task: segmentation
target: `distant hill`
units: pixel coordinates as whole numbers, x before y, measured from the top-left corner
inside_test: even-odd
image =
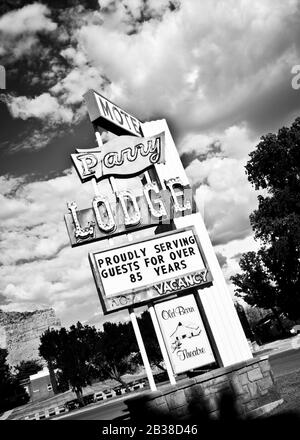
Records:
[[[23,360],[39,359],[38,349],[40,344],[40,337],[44,331],[49,328],[53,328],[57,329],[61,328],[61,321],[56,317],[54,309],[50,308],[48,309],[38,310],[30,312],[5,312],[0,309],[0,347],[8,349],[8,355],[7,362],[12,366],[19,364]]]

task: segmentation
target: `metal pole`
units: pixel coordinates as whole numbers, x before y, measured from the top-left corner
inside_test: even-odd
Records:
[[[97,130],[95,133],[96,139],[98,146],[99,150],[100,148],[100,151],[103,146],[102,137],[101,139],[101,135]],[[92,178],[92,184],[95,195],[99,195],[99,190],[96,179],[94,178]]]
[[[165,363],[169,379],[171,384],[175,386],[176,382],[173,372],[172,368],[167,351],[165,345],[161,331],[153,305],[149,305],[148,308],[153,324],[162,354],[164,362]]]
[[[140,352],[142,357],[143,363],[145,368],[149,383],[151,391],[155,391],[157,390],[148,358],[142,338],[135,313],[134,314],[133,308],[129,310],[131,320],[135,334]]]
[[[103,146],[103,143],[100,132],[96,131],[95,132],[96,139],[98,146],[98,148],[101,150]],[[100,195],[99,188],[97,184],[97,182],[95,178],[92,178],[92,183],[95,195]],[[115,189],[114,181],[112,181],[113,177],[109,178],[109,181],[113,192],[116,192],[116,187]],[[113,246],[114,243],[113,238],[108,238],[108,242],[109,246]]]

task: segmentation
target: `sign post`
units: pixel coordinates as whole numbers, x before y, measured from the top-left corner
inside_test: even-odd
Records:
[[[157,390],[148,358],[143,341],[137,321],[137,319],[135,313],[133,309],[129,309],[131,322],[132,322],[133,327],[137,341],[140,351],[145,369],[148,379],[151,391],[155,391]]]

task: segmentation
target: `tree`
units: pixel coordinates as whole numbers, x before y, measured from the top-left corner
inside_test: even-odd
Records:
[[[243,254],[240,263],[243,273],[232,278],[238,293],[242,295],[247,302],[265,308],[270,308],[278,315],[278,310],[287,314],[290,319],[297,319],[300,315],[300,191],[300,118],[297,118],[290,128],[282,127],[277,134],[269,134],[262,137],[260,142],[252,153],[246,167],[249,180],[260,193],[258,197],[258,209],[251,214],[250,219],[256,239],[260,240],[261,246],[260,252]]]
[[[29,397],[24,388],[20,385],[18,381],[11,373],[8,365],[6,362],[7,354],[7,350],[0,348],[0,413],[8,410],[20,405],[27,403],[29,399]]]
[[[68,382],[71,386],[81,404],[83,405],[82,394],[82,388],[87,385],[91,384],[91,379],[97,376],[98,372],[93,363],[97,345],[99,341],[99,337],[98,333],[94,327],[84,326],[79,322],[75,325],[71,326],[69,330],[63,327],[59,330],[48,330],[41,336],[41,344],[39,350],[40,354],[44,357],[53,370],[56,368],[60,370],[60,383],[64,383]]]
[[[85,327],[79,322],[75,325],[71,326],[69,332],[62,328],[60,332],[62,339],[62,349],[59,358],[59,366],[63,372],[63,376],[68,380],[72,387],[72,389],[83,406],[82,393],[82,388],[91,384],[91,379],[97,377],[98,372],[93,363],[96,349],[99,339],[98,333],[96,329],[87,325]]]
[[[39,350],[40,354],[47,362],[51,367],[59,370],[59,378],[60,384],[69,383],[76,394],[78,399],[82,402],[82,388],[87,385],[91,385],[91,380],[95,378],[99,378],[103,380],[108,378],[116,380],[124,386],[126,385],[122,378],[123,374],[130,373],[135,371],[139,362],[139,353],[132,327],[130,323],[105,323],[103,331],[98,331],[93,327],[87,325],[83,326],[79,321],[76,325],[71,326],[69,330],[63,327],[59,330],[48,330],[41,336],[41,344]]]
[[[29,378],[29,376],[35,374],[39,371],[43,369],[43,367],[40,362],[39,360],[31,360],[27,361],[22,361],[15,367],[17,372],[16,373],[16,377],[19,381],[22,380]]]
[[[257,253],[252,251],[243,254],[239,262],[240,267],[243,272],[231,277],[232,280],[236,287],[235,291],[238,297],[242,298],[250,305],[265,309],[269,309],[277,305],[277,297],[278,295],[276,287],[272,283],[272,275],[269,273],[268,269],[264,264],[263,257],[264,253],[260,251]]]
[[[270,310],[265,310],[260,308],[251,306],[247,306],[245,309],[245,312],[250,326],[252,330],[252,331],[259,322],[268,315],[269,311]]]
[[[235,304],[235,308],[237,312],[239,318],[245,334],[246,338],[251,340],[252,342],[255,338],[255,336],[252,330],[245,311],[242,305],[236,301]]]
[[[163,359],[153,325],[150,314],[147,310],[143,312],[140,318],[138,318],[138,322],[143,338],[149,360],[149,362],[164,371],[166,371],[164,367],[161,364]]]
[[[58,369],[55,373],[57,384],[57,388],[59,393],[62,393],[69,390],[70,388],[68,379],[65,376],[63,372],[63,371]]]
[[[58,367],[58,356],[62,349],[60,336],[59,335],[59,330],[48,329],[41,335],[40,340],[41,343],[39,349],[39,354],[46,360],[50,376],[51,383],[54,394],[58,393],[57,383],[54,370]]]
[[[104,330],[100,334],[100,339],[97,348],[97,353],[95,357],[95,363],[99,371],[102,380],[109,378],[117,381],[122,385],[126,387],[127,386],[121,376],[127,373],[133,373],[137,367],[139,358],[138,354],[138,350],[131,324],[127,323],[121,323],[117,324],[108,322],[103,325]]]

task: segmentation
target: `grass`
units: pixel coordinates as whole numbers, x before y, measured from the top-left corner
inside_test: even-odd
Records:
[[[284,403],[275,409],[271,415],[288,413],[293,412],[300,416],[300,369],[291,373],[275,378],[275,381],[278,387],[278,389],[284,401]]]

